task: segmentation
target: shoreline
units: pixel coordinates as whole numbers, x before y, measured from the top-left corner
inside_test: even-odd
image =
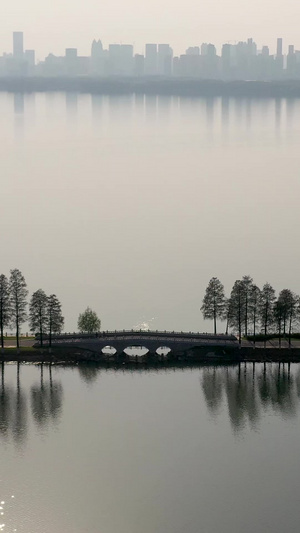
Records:
[[[20,94],[39,92],[50,92],[85,93],[93,95],[109,95],[113,96],[124,95],[174,96],[201,97],[212,99],[216,97],[237,98],[300,98],[300,80],[242,81],[244,80],[227,81],[215,79],[180,78],[140,77],[41,77],[0,77],[0,92],[8,92]]]
[[[182,366],[189,366],[205,364],[222,364],[255,363],[264,363],[268,362],[279,363],[300,363],[300,348],[253,348],[243,347],[240,349],[235,350],[232,354],[211,356],[197,355],[186,357],[174,358],[170,358],[158,356],[148,360],[144,358],[131,357],[126,358],[110,357],[104,357],[99,354],[85,350],[78,351],[66,350],[57,350],[53,349],[51,355],[46,351],[38,349],[30,350],[22,349],[20,353],[11,352],[11,349],[6,349],[4,354],[0,353],[0,363],[31,363],[60,364],[69,363],[73,364],[84,363],[91,363],[108,366],[107,365],[124,367],[139,366],[151,366],[155,367],[159,366],[170,367],[179,365]]]

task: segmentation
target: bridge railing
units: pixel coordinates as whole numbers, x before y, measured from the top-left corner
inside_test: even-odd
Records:
[[[202,339],[208,339],[236,340],[236,336],[221,334],[216,335],[209,333],[168,331],[156,330],[139,330],[133,329],[131,330],[110,330],[89,334],[91,333],[65,333],[52,335],[52,341],[61,340],[82,339],[82,340],[99,338],[100,339],[107,338],[123,337],[127,336],[150,337],[175,338]],[[36,334],[36,340],[40,341],[40,335]],[[48,341],[49,336],[45,334],[44,339]]]

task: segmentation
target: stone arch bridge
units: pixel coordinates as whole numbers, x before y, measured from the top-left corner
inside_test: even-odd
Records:
[[[109,347],[116,349],[115,357],[126,356],[125,349],[135,347],[144,348],[148,351],[147,356],[157,356],[157,350],[160,348],[169,348],[171,356],[193,356],[193,354],[200,353],[204,356],[227,355],[231,355],[235,353],[238,348],[238,342],[236,337],[232,335],[217,335],[186,332],[148,331],[125,330],[121,331],[107,331],[95,334],[65,334],[52,336],[52,347],[74,349],[77,351],[86,350],[103,357],[103,349]]]

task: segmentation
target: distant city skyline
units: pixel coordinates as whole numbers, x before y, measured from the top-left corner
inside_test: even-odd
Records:
[[[121,2],[117,0],[102,0],[100,4],[95,0],[87,0],[83,3],[76,0],[54,0],[42,3],[38,0],[2,0],[1,6],[3,15],[0,19],[0,53],[10,51],[10,35],[13,30],[25,31],[27,38],[28,49],[36,49],[38,59],[43,59],[48,53],[48,43],[53,42],[52,52],[57,55],[62,55],[65,48],[76,46],[81,55],[86,55],[89,50],[91,37],[100,37],[105,44],[118,42],[134,44],[137,53],[142,53],[144,42],[171,42],[176,56],[184,52],[188,35],[191,46],[204,42],[213,42],[220,51],[221,44],[230,40],[240,41],[251,35],[256,42],[264,44],[275,43],[276,37],[281,35],[285,43],[293,43],[296,49],[300,49],[299,21],[300,17],[300,4],[294,0],[287,0],[283,3],[279,0],[253,0],[246,2],[239,2],[235,0],[224,0],[217,5],[209,0],[177,2],[173,0],[145,0],[141,3],[137,0],[128,0]],[[276,50],[272,46],[272,54]]]
[[[108,48],[111,45],[128,45],[133,46],[135,53],[144,55],[147,43],[162,44],[167,43],[171,46],[175,56],[184,54],[187,48],[201,47],[203,43],[214,44],[217,54],[221,55],[223,44],[236,45],[241,42],[245,42],[250,38],[257,43],[258,51],[267,46],[271,55],[278,53],[278,39],[282,40],[282,46],[281,50],[283,55],[288,54],[289,47],[293,46],[295,50],[300,50],[300,37],[294,41],[285,38],[281,31],[273,39],[268,41],[265,39],[261,41],[256,38],[252,35],[244,35],[239,39],[235,39],[229,35],[227,39],[223,41],[208,38],[204,39],[200,34],[195,42],[187,35],[181,46],[175,46],[171,40],[167,39],[167,35],[159,40],[151,39],[146,39],[137,43],[134,38],[125,40],[120,37],[116,34],[110,43],[104,37],[105,32],[98,31],[95,35],[88,36],[84,45],[79,46],[80,35],[75,35],[70,41],[69,37],[64,44],[58,48],[56,40],[45,43],[42,49],[35,44],[35,40],[40,40],[31,38],[23,28],[14,28],[10,33],[9,38],[5,37],[6,46],[3,45],[3,41],[0,33],[0,56],[7,54],[12,53],[14,48],[13,37],[14,34],[23,34],[24,46],[27,42],[27,48],[36,50],[36,60],[39,62],[44,60],[49,54],[60,55],[64,55],[66,49],[71,48],[76,48],[79,55],[86,55],[90,54],[91,42],[101,40],[104,48]]]
[[[143,54],[138,54],[132,44],[125,44],[109,43],[106,48],[100,39],[94,39],[91,44],[90,52],[86,55],[80,55],[76,46],[65,48],[63,55],[54,55],[50,50],[44,61],[36,61],[36,50],[26,48],[22,31],[14,31],[12,37],[12,51],[4,54],[0,57],[0,77],[22,77],[26,76],[43,77],[107,77],[114,76],[135,77],[156,76],[172,78],[188,78],[232,80],[261,80],[300,79],[300,50],[296,50],[294,44],[288,44],[287,51],[282,37],[278,37],[276,41],[276,51],[273,55],[267,44],[260,46],[250,37],[245,41],[223,43],[220,52],[212,42],[203,42],[195,46],[188,46],[182,54],[176,56],[172,47],[169,43],[145,43]]]

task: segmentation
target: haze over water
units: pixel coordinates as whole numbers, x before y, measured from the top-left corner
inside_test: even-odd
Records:
[[[147,96],[111,97],[55,93],[22,95],[0,93],[0,144],[2,235],[1,272],[8,273],[10,268],[19,268],[24,274],[31,292],[41,287],[48,293],[56,293],[62,302],[67,332],[76,328],[78,314],[89,305],[100,315],[103,329],[130,328],[145,322],[155,329],[211,331],[211,324],[202,320],[199,309],[206,285],[212,276],[220,277],[228,295],[235,279],[250,273],[260,287],[267,279],[278,291],[287,287],[296,292],[300,291],[299,273],[300,253],[298,245],[299,209],[299,182],[300,100],[193,99]]]

